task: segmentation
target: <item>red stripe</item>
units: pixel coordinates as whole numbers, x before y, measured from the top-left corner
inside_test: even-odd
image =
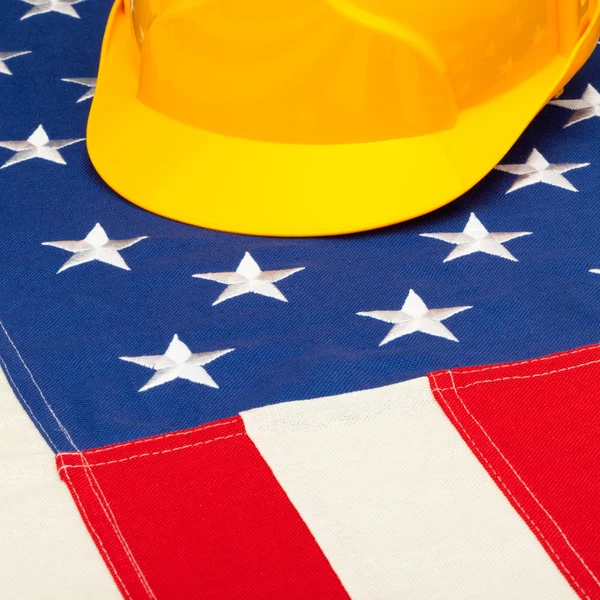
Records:
[[[57,457],[59,472],[69,486],[90,531],[126,598],[151,598],[185,600],[214,598],[219,600],[348,599],[347,594],[313,537],[245,432],[242,420],[238,417],[195,429],[76,454],[62,454]]]
[[[481,462],[538,538],[552,559],[581,597],[594,600],[600,598],[600,347],[595,346],[520,363],[442,372],[430,375],[431,385],[438,402]]]

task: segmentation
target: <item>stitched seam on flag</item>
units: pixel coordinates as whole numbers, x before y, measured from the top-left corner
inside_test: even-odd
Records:
[[[150,598],[157,600],[146,579],[129,548],[115,520],[111,521],[96,491],[93,487],[89,478],[93,477],[101,493],[103,493],[94,475],[89,468],[89,464],[86,458],[81,452],[67,430],[59,419],[49,403],[19,351],[7,331],[1,320],[0,326],[24,367],[28,373],[40,396],[66,438],[75,450],[79,452],[86,467],[86,475],[94,493],[101,505],[114,531],[130,561],[133,568]]]
[[[599,587],[600,587],[600,581],[587,564],[581,555],[577,552],[568,539],[566,535],[556,521],[542,504],[506,457],[497,446],[484,428],[468,408],[460,396],[454,384],[454,380],[452,372],[448,371],[452,382],[455,394],[467,413],[482,431],[486,437],[514,474],[519,480],[534,500],[554,525],[571,550],[577,557]]]
[[[213,442],[237,437],[246,435],[246,432],[240,432],[233,434],[214,438],[178,447],[166,449],[159,451],[144,453],[104,462],[94,463],[88,463],[85,465],[63,465],[58,470],[59,472],[70,468],[81,468],[101,466],[124,462],[134,459],[139,458],[164,454],[176,451],[208,444]]]
[[[92,473],[91,468],[85,457],[81,457],[85,461],[84,472],[91,489],[99,503],[107,519],[122,547],[148,596],[154,600],[157,600],[138,564],[135,560],[131,551],[123,535],[118,526],[113,512],[94,474]],[[93,485],[92,478],[96,484],[98,490],[102,496],[102,500]],[[113,519],[107,513],[107,507]]]
[[[57,448],[52,439],[36,416],[27,402],[13,378],[6,363],[0,355],[0,360],[9,379],[12,385],[17,392],[22,402],[26,408],[28,413],[31,417],[37,424],[45,436],[47,441],[55,451],[57,453],[59,452],[58,448]]]
[[[600,349],[600,344],[589,346],[541,357],[526,360],[507,363],[503,363],[498,365],[490,365],[466,370],[460,369],[458,373],[462,374],[507,368],[526,364],[551,360],[565,356]]]
[[[197,446],[215,441],[243,435],[245,433],[239,433],[215,438],[192,444],[150,453],[144,453],[110,461],[106,461],[98,463],[90,463],[86,461],[86,465],[64,465],[59,468],[59,471],[70,467],[75,468],[79,468],[87,466],[99,466],[121,462],[141,457],[157,455],[187,448]],[[521,379],[537,377],[556,373],[597,363],[600,363],[600,359],[598,360],[571,366],[561,369],[524,376],[518,376],[485,380],[461,386],[456,386],[452,376],[452,372],[448,371],[451,376],[453,387],[441,388],[437,386],[437,382],[433,373],[432,376],[436,384],[435,390],[441,392],[451,390],[463,389],[479,383],[486,383],[511,379]],[[162,437],[174,436],[178,434],[186,434],[194,431],[181,432],[159,436],[155,439]],[[136,442],[129,442],[121,445],[128,445]],[[147,440],[138,440],[139,443]],[[88,454],[94,452],[89,450]],[[63,453],[66,454],[75,454],[73,453]],[[216,424],[212,427],[222,424]],[[99,448],[97,451],[103,450]],[[156,438],[149,438],[151,440]],[[570,352],[575,353],[576,351]]]
[[[133,555],[117,523],[116,518],[95,476],[91,471],[91,468],[86,458],[82,454],[82,459],[85,463],[83,466],[85,467],[84,472],[92,490],[104,512],[107,519],[117,537],[120,541],[123,549],[129,558],[130,562],[147,593],[150,599],[157,600],[145,577]],[[102,497],[102,500],[93,486],[92,477]],[[110,517],[107,512],[107,508],[110,513]]]
[[[193,429],[182,431],[159,435],[154,437],[131,441],[114,445],[104,448],[99,448],[85,451],[86,455],[94,453],[103,452],[127,446],[151,442],[157,440],[191,434],[203,430],[228,425],[236,422],[238,418],[231,418],[233,419],[226,420],[213,424],[204,425]],[[75,452],[65,452],[61,455],[75,455],[80,454]]]
[[[454,389],[465,389],[479,384],[511,380],[535,378],[554,374],[568,371],[582,367],[600,363],[600,359],[587,362],[549,371],[526,375],[505,377],[482,380],[459,386],[444,388],[439,388],[440,391],[446,391]],[[475,369],[471,372],[477,372]]]
[[[75,501],[79,509],[84,521],[92,533],[93,537],[95,538],[103,556],[110,566],[111,567],[111,571],[121,584],[123,590],[127,598],[132,600],[132,597],[126,585],[120,576],[118,571],[114,565],[104,545],[100,536],[98,535],[89,518],[82,502],[70,477],[69,473],[64,474],[68,480],[70,489],[72,490],[75,496]]]
[[[581,593],[586,600],[592,600],[581,586],[563,562],[549,541],[544,535],[533,519],[522,506],[498,473],[487,459],[467,430],[463,425],[447,400],[443,394],[443,390],[448,390],[453,388],[439,388],[434,374],[432,374],[435,386],[434,390],[439,392],[439,397],[450,412],[454,420],[466,437],[467,437],[478,456],[482,460],[504,490],[516,505],[530,525],[537,533],[553,557],[562,567],[566,575],[571,582]]]
[[[49,404],[34,378],[30,370],[26,364],[23,358],[7,331],[1,320],[0,322],[0,326],[17,355],[30,377],[46,406],[55,420],[68,441],[77,451],[78,449],[73,440],[56,415],[50,404]]]

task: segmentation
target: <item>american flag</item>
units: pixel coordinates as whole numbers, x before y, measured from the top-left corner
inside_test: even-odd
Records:
[[[116,453],[96,464],[135,464],[118,447],[138,442],[143,451],[131,455],[168,453],[167,436],[224,422],[222,438],[246,437],[236,415],[307,398],[333,398],[325,411],[335,412],[339,398],[463,367],[513,363],[596,344],[600,340],[600,54],[596,52],[558,98],[545,107],[498,167],[465,196],[427,216],[380,230],[322,239],[250,237],[194,228],[139,209],[113,192],[98,176],[85,153],[86,120],[94,89],[109,0],[4,0],[0,8],[0,358],[8,385],[3,392],[8,411],[38,428],[15,439],[8,456],[26,456],[31,447],[60,455],[61,474],[93,471],[86,461]],[[474,588],[471,575],[448,577],[438,589],[415,585],[419,570],[384,575],[398,563],[417,563],[443,571],[448,558],[424,559],[419,544],[402,554],[382,529],[374,526],[382,546],[394,558],[388,565],[363,539],[351,541],[344,533],[322,533],[319,508],[293,499],[297,487],[308,486],[309,476],[296,471],[288,480],[269,459],[270,435],[262,448],[259,433],[249,434],[269,464],[269,473],[239,453],[241,464],[256,470],[256,480],[245,481],[251,495],[271,490],[273,473],[303,520],[280,525],[306,551],[295,565],[278,566],[303,581],[294,592],[253,563],[254,577],[232,547],[216,543],[230,517],[202,517],[230,500],[225,485],[209,493],[210,499],[197,501],[201,532],[212,546],[196,559],[194,543],[180,541],[189,524],[177,521],[171,541],[160,525],[168,517],[136,511],[111,497],[135,493],[124,484],[103,483],[101,474],[89,485],[101,508],[89,508],[74,477],[68,483],[91,536],[79,554],[68,547],[50,579],[42,566],[32,562],[27,577],[16,576],[41,547],[50,557],[61,537],[82,524],[35,527],[49,542],[28,537],[26,550],[15,550],[32,515],[1,521],[7,542],[0,541],[0,598],[600,598],[594,567],[600,565],[600,520],[593,516],[573,543],[565,525],[566,553],[550,549],[531,527],[509,529],[520,540],[519,561],[545,574],[535,583],[533,573],[515,564],[501,551],[504,568],[490,587]],[[204,499],[206,492],[194,478],[167,484],[168,494],[155,479],[145,480],[164,506],[183,495]],[[261,559],[271,565],[288,548],[265,523],[254,524],[254,544],[270,548]],[[173,561],[173,548],[185,548],[191,567],[176,577],[187,582],[178,589],[153,561]],[[194,459],[198,478],[231,477],[222,455],[211,456],[210,466]],[[0,469],[0,496],[14,497],[15,479],[24,478],[23,463]],[[305,418],[285,410],[268,419],[287,421],[292,433]],[[238,563],[244,575],[238,588],[227,582],[231,576],[221,563]],[[105,518],[115,537],[127,538],[127,544],[105,538],[96,519]],[[348,557],[363,543],[365,558],[359,565]],[[92,544],[93,539],[116,582],[115,587]],[[585,566],[571,566],[569,544]],[[527,520],[509,497],[505,508]],[[147,437],[158,441],[158,449],[144,450]],[[522,575],[528,583],[509,589],[509,583]],[[27,503],[30,487],[22,487],[19,503]],[[219,202],[218,197],[197,197],[197,203]],[[159,559],[162,542],[172,558]],[[328,451],[337,452],[345,443],[338,439]],[[418,537],[408,524],[402,535]],[[245,430],[255,426],[253,417],[245,419]],[[319,577],[299,576],[313,568]],[[374,512],[379,494],[369,498]]]

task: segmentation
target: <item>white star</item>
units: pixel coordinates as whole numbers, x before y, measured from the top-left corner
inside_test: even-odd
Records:
[[[89,88],[77,101],[78,103],[91,98],[94,96],[97,80],[96,78],[63,78],[62,81],[67,82],[75,83]]]
[[[600,117],[600,93],[589,83],[581,98],[572,100],[552,100],[549,104],[565,108],[574,111],[564,126],[565,128],[578,122],[595,117]]]
[[[31,53],[31,51],[22,51],[20,52],[0,52],[0,73],[8,75],[12,75],[12,73],[5,63],[5,61],[9,60],[16,57],[25,55]]]
[[[457,245],[442,262],[447,262],[463,256],[479,252],[497,256],[513,261],[518,261],[502,244],[516,238],[531,234],[531,232],[489,232],[473,212],[471,214],[464,231],[460,233],[428,233],[420,234],[421,236],[440,240]]]
[[[600,269],[590,269],[589,273],[590,272],[596,274],[600,274]]]
[[[551,164],[545,159],[537,149],[533,149],[525,164],[499,164],[494,169],[513,174],[520,175],[506,193],[509,193],[521,188],[538,183],[544,183],[572,191],[579,191],[561,174],[575,169],[589,166],[590,163],[581,163]]]
[[[144,236],[125,240],[110,240],[100,224],[97,224],[83,240],[45,242],[41,245],[53,246],[73,253],[73,256],[68,259],[58,271],[58,273],[75,266],[96,260],[105,263],[127,270],[131,270],[118,252],[148,237]]]
[[[175,334],[164,355],[156,355],[132,357],[120,357],[121,360],[135,363],[148,368],[154,369],[156,372],[144,386],[137,391],[141,392],[177,379],[185,379],[200,384],[215,388],[220,388],[203,367],[218,358],[233,351],[234,349],[219,350],[217,351],[192,354],[188,347]]]
[[[59,164],[65,165],[66,163],[62,157],[58,150],[64,147],[83,141],[86,138],[58,140],[49,140],[49,139],[42,125],[39,125],[33,134],[25,141],[0,141],[0,147],[13,150],[16,154],[6,161],[0,168],[5,168],[14,164],[35,158],[44,159]]]
[[[249,293],[254,293],[287,302],[285,297],[274,284],[274,283],[304,269],[304,267],[290,269],[269,271],[263,271],[247,251],[235,272],[229,272],[194,274],[193,277],[215,281],[227,286],[212,306],[234,297]]]
[[[473,308],[469,306],[435,309],[428,309],[422,299],[411,289],[401,310],[395,311],[381,311],[359,312],[358,315],[365,316],[390,323],[394,325],[385,338],[381,341],[380,346],[400,337],[419,331],[431,335],[458,342],[458,340],[447,327],[443,325],[442,321],[458,313]]]
[[[21,20],[37,15],[51,12],[55,12],[76,18],[81,18],[72,5],[85,1],[83,0],[22,0],[22,1],[34,6],[30,10],[21,17]]]

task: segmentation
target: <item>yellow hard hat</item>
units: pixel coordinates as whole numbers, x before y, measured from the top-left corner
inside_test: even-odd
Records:
[[[152,212],[195,225],[238,233],[281,236],[311,236],[348,233],[392,224],[427,213],[457,198],[484,177],[499,161],[546,102],[558,93],[591,54],[600,30],[600,0],[117,0],[110,15],[102,51],[99,78],[88,125],[88,147],[92,162],[105,181],[125,198]]]

